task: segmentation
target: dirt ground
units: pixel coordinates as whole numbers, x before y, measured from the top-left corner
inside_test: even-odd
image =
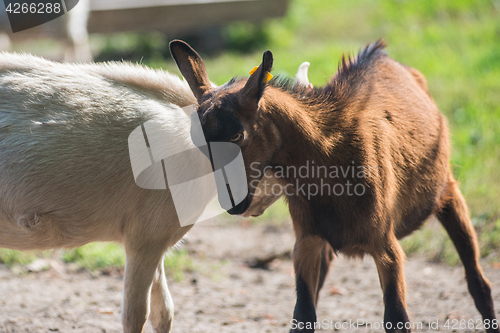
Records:
[[[255,259],[286,252],[293,247],[293,233],[289,224],[282,227],[254,226],[243,223],[231,226],[221,222],[205,222],[195,226],[187,236],[183,246],[193,259],[194,271],[185,273],[184,279],[178,283],[169,278],[169,286],[175,305],[174,332],[288,332],[295,299],[292,262],[287,256],[273,261],[267,270],[250,268],[248,263]],[[43,272],[20,275],[0,265],[0,332],[121,332],[120,309],[123,292],[122,277],[118,271],[108,274],[73,271],[70,266],[62,264]],[[335,260],[320,297],[317,319],[327,326],[320,332],[383,332],[379,325],[383,317],[383,302],[375,265],[370,257],[360,260],[350,260],[341,257]],[[418,257],[409,257],[405,267],[410,314],[419,332],[452,331],[444,326],[447,319],[464,320],[474,326],[478,324],[480,317],[467,291],[462,266],[452,267],[430,263]],[[492,283],[496,307],[500,310],[500,270],[483,263],[486,275]],[[456,332],[477,331],[473,329],[461,329],[458,323]],[[145,332],[153,332],[148,323]],[[355,322],[368,324],[356,326],[351,324]]]

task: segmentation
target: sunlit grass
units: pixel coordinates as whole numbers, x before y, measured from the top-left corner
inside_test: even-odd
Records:
[[[66,263],[74,263],[79,267],[91,271],[98,271],[107,268],[114,267],[120,269],[125,268],[125,252],[122,245],[114,243],[90,243],[86,245],[75,249],[58,251],[57,253],[61,253],[61,260]],[[189,256],[186,250],[173,249],[167,253],[164,259],[165,273],[176,281],[183,280],[185,272],[194,270],[193,260]],[[47,258],[55,256],[52,251],[18,251],[7,249],[0,249],[0,262],[10,267],[16,264],[27,265],[39,258]]]
[[[195,265],[192,258],[191,258],[186,250],[173,250],[168,252],[164,260],[165,271],[167,276],[172,277],[175,281],[179,281],[183,280],[186,272],[195,270]]]
[[[39,258],[48,256],[48,252],[44,251],[45,252],[31,251],[19,251],[7,249],[0,248],[0,263],[4,264],[9,267],[15,264],[19,264],[24,265],[28,264]]]
[[[285,223],[287,223],[290,219],[288,208],[287,204],[283,198],[281,198],[276,202],[260,216],[250,220],[254,223],[272,223],[278,225]]]
[[[125,253],[122,246],[114,243],[91,243],[75,249],[65,251],[61,259],[65,262],[73,262],[84,268],[92,270],[99,269],[106,267],[124,267],[125,263]]]

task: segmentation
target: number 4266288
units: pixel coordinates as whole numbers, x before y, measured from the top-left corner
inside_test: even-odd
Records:
[[[60,13],[62,9],[61,7],[61,3],[57,2],[52,3],[48,2],[49,3],[9,3],[6,8],[6,12],[10,14],[49,14],[56,13],[56,14]]]
[[[450,330],[463,329],[487,329],[491,328],[496,329],[500,326],[497,319],[492,320],[486,319],[484,321],[480,319],[475,320],[471,319],[470,320],[462,319],[461,320],[455,319],[447,319],[444,325],[445,328]]]

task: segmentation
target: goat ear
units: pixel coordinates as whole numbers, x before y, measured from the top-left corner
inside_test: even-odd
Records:
[[[205,65],[202,59],[198,53],[185,42],[180,40],[174,40],[169,43],[170,52],[184,78],[186,79],[191,89],[199,102],[204,93],[212,87],[207,74]]]
[[[269,51],[265,51],[263,55],[263,60],[259,67],[253,72],[242,90],[243,94],[252,99],[256,99],[258,101],[261,97],[265,88],[267,81],[268,74],[272,70],[273,60],[273,54]]]

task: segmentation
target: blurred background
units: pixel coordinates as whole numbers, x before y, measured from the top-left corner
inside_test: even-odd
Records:
[[[87,4],[82,0],[73,11],[76,18],[66,15],[46,25],[13,35],[0,23],[0,47],[18,52],[24,51],[56,60],[85,61],[129,61],[167,70],[180,75],[168,52],[168,42],[175,38],[185,39],[204,57],[209,76],[214,83],[222,84],[235,75],[246,76],[251,68],[259,64],[264,50],[269,49],[274,53],[274,73],[293,77],[302,61],[310,61],[309,80],[316,86],[324,85],[335,72],[343,52],[353,54],[366,44],[383,37],[388,43],[387,53],[396,60],[419,70],[427,78],[429,89],[439,108],[448,118],[451,131],[453,170],[468,203],[473,221],[479,236],[482,256],[492,264],[500,262],[500,129],[500,0],[350,0],[242,0],[186,1],[164,0],[94,0]],[[113,244],[90,244],[80,249],[39,253],[22,253],[0,248],[0,261],[9,266],[29,263],[38,258],[57,256],[66,262],[73,262],[84,268],[124,267],[124,255],[121,246]],[[442,227],[434,221],[429,221],[426,227],[402,241],[407,254],[424,256],[428,259],[453,265],[458,263],[458,257]],[[258,218],[247,220],[224,217],[221,223],[249,225],[265,224],[278,226],[291,223],[286,205],[281,199]],[[191,267],[189,257],[182,247],[167,258],[167,267],[181,278],[184,267]],[[87,32],[80,29],[88,14]],[[71,33],[70,25],[80,27]]]

